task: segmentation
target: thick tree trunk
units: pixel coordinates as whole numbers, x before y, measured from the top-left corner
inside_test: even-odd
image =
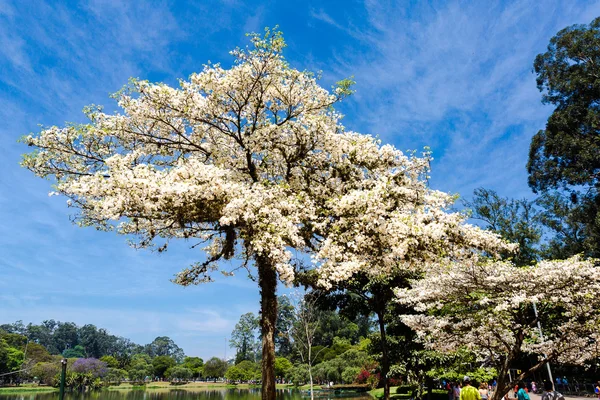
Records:
[[[498,370],[497,384],[496,389],[493,394],[491,400],[500,400],[507,394],[510,389],[510,380],[508,377],[509,365],[508,361],[505,361],[503,366]]]
[[[387,340],[385,329],[384,318],[383,312],[378,312],[377,315],[379,324],[381,340],[382,354],[381,365],[380,384],[384,389],[384,400],[390,400],[390,390],[389,381],[387,375],[389,371],[389,360]]]
[[[432,397],[433,391],[433,385],[434,383],[433,378],[430,377],[426,377],[427,389],[427,400],[433,400],[433,395]]]
[[[262,350],[262,400],[275,400],[276,394],[274,365],[275,361],[275,347],[274,336],[277,314],[277,300],[276,296],[277,278],[276,272],[273,266],[267,261],[263,259],[256,259],[257,262],[261,300],[261,312]]]

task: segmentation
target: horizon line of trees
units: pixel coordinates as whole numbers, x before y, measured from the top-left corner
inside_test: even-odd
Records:
[[[30,324],[25,325],[20,320],[13,323],[0,325],[0,383],[18,384],[23,381],[36,381],[40,384],[58,386],[62,358],[67,358],[67,386],[73,389],[96,389],[106,385],[120,384],[124,380],[141,383],[150,380],[166,380],[186,382],[191,379],[207,378],[216,379],[224,377],[227,367],[227,362],[216,357],[212,358],[205,362],[201,357],[186,357],[183,351],[170,337],[160,336],[147,345],[139,345],[125,338],[109,334],[107,330],[88,324],[80,327],[71,322],[59,322],[48,320],[39,325]]]

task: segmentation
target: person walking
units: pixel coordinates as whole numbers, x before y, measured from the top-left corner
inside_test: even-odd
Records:
[[[487,383],[481,383],[479,388],[479,392],[481,399],[482,400],[488,400],[489,396],[488,386]]]
[[[544,390],[541,397],[541,400],[564,400],[564,396],[560,393],[556,391],[553,390],[553,385],[551,381],[548,380],[544,382]]]
[[[453,392],[454,400],[460,400],[461,390],[460,386],[458,382],[455,382],[453,388]]]
[[[530,400],[530,398],[528,394],[525,389],[526,386],[524,382],[521,380],[518,384],[518,389],[516,394],[516,398],[519,400]]]
[[[463,380],[463,385],[464,385],[460,392],[460,400],[481,400],[481,396],[480,393],[475,387],[471,386],[471,382],[470,377],[466,376],[465,376]]]

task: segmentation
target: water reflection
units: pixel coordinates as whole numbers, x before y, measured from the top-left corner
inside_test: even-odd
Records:
[[[209,389],[196,391],[179,389],[139,390],[117,391],[103,391],[88,393],[67,393],[64,400],[260,400],[260,389],[222,389]],[[4,395],[0,395],[0,400],[58,400],[58,393],[54,392],[52,393],[41,393],[22,395],[18,394]],[[315,392],[315,398],[322,400],[336,399],[352,397],[352,400],[373,400],[370,396],[364,393],[360,394],[354,393],[335,394],[330,391],[328,392]],[[277,391],[277,400],[305,400],[310,399],[308,392],[294,389],[281,389]]]

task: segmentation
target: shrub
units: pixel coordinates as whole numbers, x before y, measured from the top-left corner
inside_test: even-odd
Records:
[[[366,383],[373,389],[374,389],[378,386],[379,382],[379,374],[372,374],[367,378]]]
[[[354,383],[357,379],[358,375],[361,373],[361,369],[358,367],[347,367],[342,373],[342,379],[343,383],[348,384]]]
[[[368,379],[371,375],[372,374],[368,371],[364,369],[362,369],[358,375],[356,379],[357,383],[362,384],[367,383]]]

